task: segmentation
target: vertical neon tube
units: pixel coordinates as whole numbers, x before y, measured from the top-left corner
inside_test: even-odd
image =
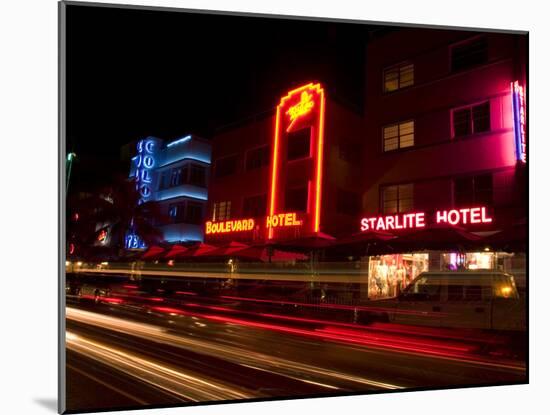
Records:
[[[270,205],[269,216],[273,216],[275,211],[277,183],[277,172],[279,145],[279,135],[280,113],[280,104],[277,108],[276,117],[274,138],[272,154],[273,154],[272,161],[271,184]],[[273,229],[271,226],[268,231],[268,239],[273,239]]]
[[[318,149],[316,172],[316,188],[314,220],[314,232],[318,233],[320,229],[321,198],[322,184],[323,150],[324,133],[325,103],[324,90],[320,89],[320,98],[319,131],[318,141],[317,145]]]

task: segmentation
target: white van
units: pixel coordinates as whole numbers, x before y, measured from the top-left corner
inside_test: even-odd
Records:
[[[376,307],[384,309],[384,314],[391,323],[441,327],[497,330],[510,331],[524,331],[526,327],[526,313],[524,300],[519,297],[513,275],[494,271],[475,271],[424,272],[414,279],[398,297],[372,302]]]

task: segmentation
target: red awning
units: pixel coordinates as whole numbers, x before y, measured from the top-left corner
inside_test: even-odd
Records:
[[[172,259],[176,258],[185,252],[188,251],[189,248],[186,247],[181,245],[175,245],[170,248],[170,249],[164,256],[165,259]]]
[[[153,245],[148,248],[143,254],[140,258],[143,259],[149,259],[158,258],[165,250],[165,249],[159,246]]]
[[[187,251],[182,253],[179,257],[192,257],[205,256],[211,251],[215,250],[217,248],[214,246],[202,243],[200,243],[190,248]]]
[[[242,250],[250,247],[250,246],[240,242],[232,241],[227,245],[220,247],[208,252],[208,256],[215,257],[226,256],[230,256]]]

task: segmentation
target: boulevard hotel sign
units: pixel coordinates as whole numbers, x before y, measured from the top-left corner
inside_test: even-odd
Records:
[[[252,231],[256,226],[256,220],[253,218],[248,218],[246,219],[230,220],[218,222],[206,221],[205,232],[207,235]],[[302,226],[302,221],[297,219],[297,215],[294,211],[290,213],[282,213],[266,217],[265,226],[268,229],[287,227]]]

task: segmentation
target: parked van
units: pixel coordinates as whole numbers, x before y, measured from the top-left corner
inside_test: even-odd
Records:
[[[398,297],[373,302],[377,309],[382,309],[385,316],[392,323],[441,327],[479,329],[510,331],[524,331],[526,327],[526,314],[524,298],[520,299],[513,276],[506,273],[491,271],[474,271],[456,272],[424,272],[414,279]]]

